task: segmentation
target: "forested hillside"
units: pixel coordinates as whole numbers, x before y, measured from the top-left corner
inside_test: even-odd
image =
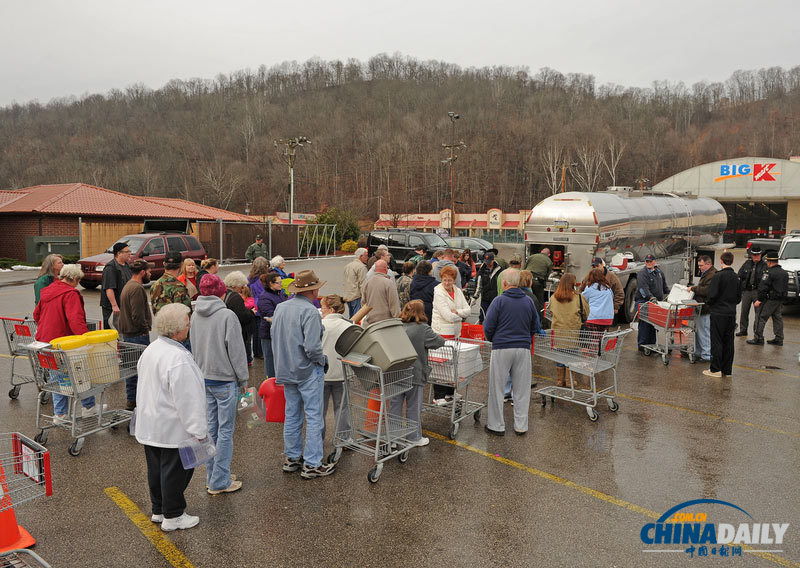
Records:
[[[714,160],[749,155],[783,158],[800,153],[800,67],[737,71],[724,83],[675,84],[657,81],[649,89],[597,84],[591,75],[565,74],[545,68],[534,74],[523,68],[463,68],[443,62],[379,55],[366,62],[314,60],[222,75],[213,80],[172,81],[156,91],[137,85],[108,93],[0,108],[0,189],[11,189],[38,184],[80,181],[138,195],[177,196],[240,211],[248,204],[255,215],[287,208],[289,172],[273,140],[303,135],[313,142],[299,152],[295,169],[297,211],[316,211],[325,205],[343,207],[367,216],[376,214],[380,195],[384,211],[431,211],[449,204],[448,172],[442,143],[451,142],[450,110],[459,113],[455,137],[467,143],[456,163],[456,186],[462,209],[482,211],[495,206],[508,210],[527,207],[560,186],[561,163],[577,164],[567,169],[568,189],[600,190],[609,185],[633,185],[638,178],[653,183],[689,167]]]

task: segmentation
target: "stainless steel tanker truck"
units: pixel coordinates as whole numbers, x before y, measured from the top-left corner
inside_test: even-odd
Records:
[[[554,290],[563,271],[572,272],[580,282],[591,268],[591,259],[596,256],[603,258],[610,270],[615,270],[625,290],[625,300],[620,316],[626,321],[632,321],[635,314],[636,275],[644,266],[644,257],[649,254],[655,255],[669,285],[688,280],[695,265],[695,253],[706,250],[711,253],[722,246],[721,239],[727,223],[727,216],[722,206],[713,199],[649,192],[633,192],[628,187],[601,192],[565,192],[548,197],[534,207],[525,225],[524,237],[527,255],[535,254],[545,247],[551,250],[554,269],[548,280],[548,289]]]

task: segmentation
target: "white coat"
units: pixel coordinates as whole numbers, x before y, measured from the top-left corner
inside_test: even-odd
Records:
[[[137,364],[138,377],[135,434],[137,441],[145,445],[166,448],[179,448],[183,442],[192,438],[203,439],[209,434],[206,413],[206,395],[204,379],[190,352],[177,342],[164,337],[159,337],[144,350]]]
[[[434,288],[434,292],[431,327],[439,335],[460,336],[462,320],[471,313],[471,309],[465,298],[463,293],[460,288],[454,286],[454,298],[450,297],[449,293],[445,290],[444,285],[440,283]],[[457,314],[451,311],[456,310]]]
[[[328,371],[325,375],[325,382],[342,382],[344,379],[342,365],[338,354],[335,349],[335,344],[344,331],[353,325],[351,321],[341,314],[331,313],[322,318],[323,332],[322,342],[323,348],[323,352],[327,357],[329,367]]]

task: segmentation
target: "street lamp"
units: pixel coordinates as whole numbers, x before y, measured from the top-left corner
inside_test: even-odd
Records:
[[[286,146],[283,154],[283,158],[289,166],[290,172],[290,212],[289,225],[293,224],[294,208],[294,182],[293,169],[296,153],[296,148],[301,148],[306,144],[311,144],[311,140],[304,136],[294,138],[274,140],[274,144],[277,149],[279,144]]]
[[[455,218],[454,172],[454,164],[458,157],[455,153],[455,149],[465,148],[466,144],[462,141],[458,142],[455,141],[455,126],[456,122],[460,117],[460,115],[452,111],[447,113],[451,121],[451,144],[442,144],[442,147],[450,151],[450,156],[441,162],[444,164],[449,164],[449,176],[451,195],[450,233],[450,237],[454,236]]]
[[[562,163],[561,189],[561,193],[565,192],[565,178],[566,168],[569,167],[576,167],[579,165],[578,164],[574,162],[570,164]]]

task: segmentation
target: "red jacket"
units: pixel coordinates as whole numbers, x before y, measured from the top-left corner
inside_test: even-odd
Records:
[[[35,308],[33,316],[37,324],[36,340],[48,342],[55,338],[70,335],[79,335],[88,331],[84,306],[84,300],[78,290],[60,280],[57,280],[41,291],[40,301]]]

